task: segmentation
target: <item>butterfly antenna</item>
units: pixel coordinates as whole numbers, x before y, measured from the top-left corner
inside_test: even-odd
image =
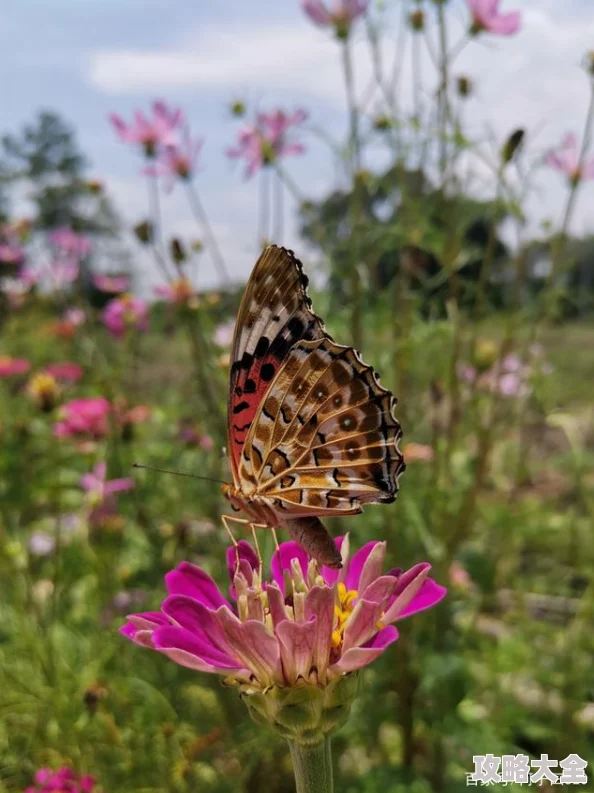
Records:
[[[155,472],[171,474],[195,479],[208,481],[223,484],[227,484],[224,481],[208,477],[200,476],[185,472],[176,471],[157,467],[134,463],[132,467],[135,468],[143,469]]]

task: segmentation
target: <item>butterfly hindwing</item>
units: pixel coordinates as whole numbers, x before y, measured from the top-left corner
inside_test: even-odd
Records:
[[[395,399],[379,382],[372,368],[364,363],[352,348],[336,344],[328,336],[311,341],[299,341],[287,355],[256,414],[246,441],[240,471],[240,479],[251,482],[260,494],[272,500],[278,510],[294,516],[350,514],[360,512],[364,503],[393,501],[397,491],[397,480],[405,466],[397,444],[401,434],[400,426],[394,415]]]
[[[311,311],[311,302],[307,294],[307,278],[303,273],[301,264],[290,250],[269,245],[262,253],[255,266],[243,296],[237,319],[233,345],[229,391],[228,442],[234,481],[239,484],[239,470],[242,451],[254,418],[272,382],[294,345],[301,340],[321,339],[326,336],[322,321]]]

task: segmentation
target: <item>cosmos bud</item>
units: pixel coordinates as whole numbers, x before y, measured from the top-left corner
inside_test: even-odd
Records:
[[[181,241],[176,238],[172,238],[170,242],[170,255],[175,264],[178,265],[186,261],[187,257],[185,249]]]
[[[153,240],[153,224],[149,221],[144,221],[134,226],[134,232],[138,240],[143,244],[150,244]]]
[[[412,30],[416,32],[420,32],[424,30],[425,22],[425,16],[423,10],[419,9],[410,13],[409,18],[409,23]]]
[[[512,159],[521,146],[525,135],[525,130],[521,128],[518,128],[510,135],[504,144],[501,151],[501,159],[503,164],[508,164]]]
[[[473,86],[472,80],[468,76],[461,75],[456,78],[456,82],[458,95],[462,98],[467,98],[472,94]]]

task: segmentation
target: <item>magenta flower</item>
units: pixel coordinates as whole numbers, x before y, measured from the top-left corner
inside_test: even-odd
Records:
[[[73,400],[63,405],[60,410],[61,420],[54,425],[54,435],[58,437],[70,437],[85,436],[97,439],[104,437],[108,433],[109,427],[108,417],[111,409],[110,403],[103,397],[86,397]]]
[[[73,384],[79,381],[83,374],[83,370],[81,366],[73,362],[57,362],[59,363],[50,364],[45,367],[45,372],[51,375],[55,380],[65,384]]]
[[[313,22],[324,27],[334,27],[339,38],[347,38],[352,24],[357,18],[365,14],[369,5],[369,0],[332,0],[332,7],[328,8],[321,0],[301,0],[302,8]]]
[[[59,253],[78,261],[88,255],[91,249],[91,241],[85,234],[78,233],[67,227],[63,227],[50,232],[48,235],[48,239],[52,247]]]
[[[499,12],[500,0],[466,0],[471,13],[473,22],[471,32],[475,34],[485,31],[497,35],[502,35],[506,36],[515,34],[519,30],[521,22],[521,14],[517,12],[508,13],[504,14]]]
[[[98,462],[92,472],[85,474],[81,479],[81,487],[86,490],[89,498],[94,506],[102,504],[111,496],[115,493],[130,490],[135,486],[134,480],[130,478],[122,478],[110,480],[106,479],[106,462]]]
[[[9,377],[27,373],[30,368],[30,363],[24,359],[15,359],[9,356],[0,356],[0,377]]]
[[[103,274],[98,274],[93,277],[93,283],[96,288],[104,292],[118,294],[126,291],[129,287],[130,280],[127,276]]]
[[[121,478],[110,480],[106,480],[106,462],[98,462],[91,473],[84,474],[81,480],[81,486],[86,492],[87,501],[90,508],[88,516],[89,524],[94,527],[103,527],[115,518],[119,520],[117,505],[116,494],[132,489],[136,484],[132,478]]]
[[[305,151],[303,144],[290,140],[288,132],[294,127],[301,125],[308,118],[305,110],[299,109],[290,115],[281,110],[267,114],[258,114],[256,124],[245,127],[238,135],[238,146],[227,150],[227,155],[231,158],[241,158],[247,161],[246,177],[250,177],[261,168],[272,163],[280,157],[301,154]]]
[[[25,260],[25,256],[24,249],[19,245],[6,242],[0,242],[0,265],[21,266]]]
[[[243,540],[228,549],[227,558],[233,604],[225,597],[207,573],[185,561],[165,577],[168,594],[159,611],[130,615],[121,632],[136,643],[163,653],[178,664],[200,671],[223,675],[251,691],[265,691],[272,686],[282,688],[303,684],[324,687],[336,679],[370,664],[399,638],[394,622],[435,605],[445,596],[447,590],[429,578],[430,564],[421,562],[406,572],[393,570],[381,575],[387,543],[371,541],[350,558],[348,536],[335,540],[344,561],[341,571],[318,567],[295,542],[284,542],[271,558],[272,581],[262,582],[258,558],[252,546]]]
[[[155,164],[148,165],[144,170],[148,174],[164,178],[164,187],[167,192],[171,191],[178,179],[189,180],[196,171],[198,159],[204,141],[200,137],[193,140],[186,133],[179,144],[172,144],[163,147]]]
[[[594,178],[594,158],[589,158],[580,164],[580,149],[578,145],[577,137],[573,134],[567,134],[563,139],[558,149],[547,154],[545,161],[552,168],[566,175],[572,183],[576,184],[582,180]]]
[[[183,110],[170,108],[162,101],[154,101],[152,107],[152,116],[147,118],[141,111],[134,112],[134,119],[132,124],[127,124],[117,113],[110,114],[109,119],[122,142],[141,145],[147,157],[154,157],[161,146],[175,145],[177,133],[184,119]]]
[[[142,331],[146,331],[148,327],[148,307],[145,301],[128,293],[110,301],[103,311],[101,316],[104,324],[112,335],[118,337],[123,337],[128,330]]]
[[[24,793],[93,793],[96,783],[95,777],[85,775],[82,776],[77,774],[70,768],[63,766],[55,772],[48,768],[41,768],[35,774],[35,785],[26,789]]]

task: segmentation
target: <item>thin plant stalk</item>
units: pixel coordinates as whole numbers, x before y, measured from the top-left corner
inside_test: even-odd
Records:
[[[228,284],[231,281],[227,267],[205,209],[203,205],[195,185],[191,178],[186,181],[186,190],[190,207],[195,218],[202,231],[205,240],[216,268],[223,281]]]

